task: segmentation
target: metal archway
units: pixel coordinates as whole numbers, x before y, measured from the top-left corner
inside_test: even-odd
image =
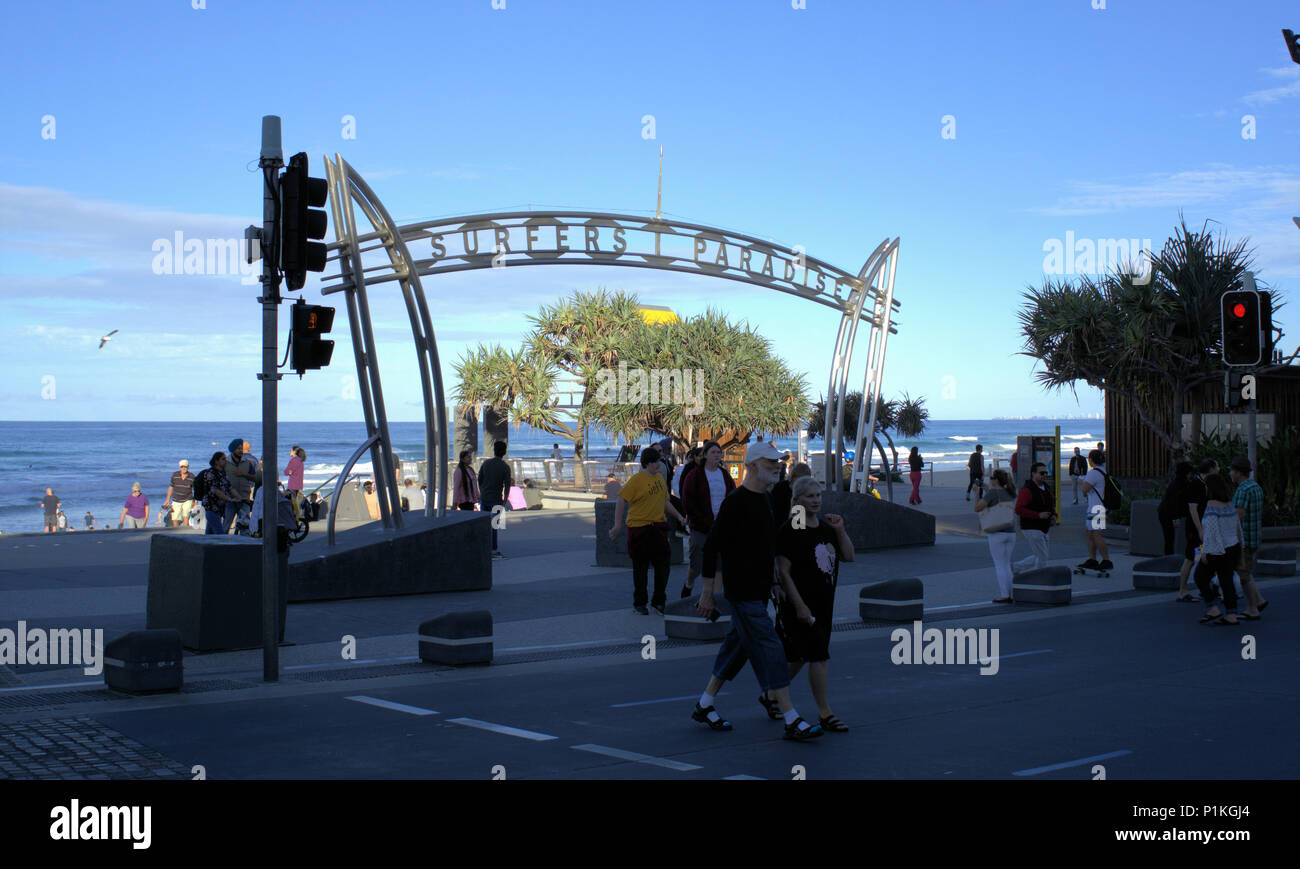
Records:
[[[426,456],[433,460],[425,515],[445,516],[447,501],[447,429],[445,397],[432,323],[420,278],[465,270],[551,264],[575,264],[649,268],[720,277],[790,294],[838,310],[842,315],[832,360],[825,437],[828,485],[838,481],[838,456],[842,450],[845,392],[859,322],[869,324],[868,363],[864,379],[864,401],[871,396],[871,432],[883,371],[887,334],[898,329],[891,316],[900,306],[892,294],[900,239],[882,241],[855,276],[808,255],[800,247],[788,248],[753,236],[681,221],[605,212],[521,211],[451,217],[396,226],[373,190],[337,153],[333,161],[325,158],[337,241],[327,247],[339,271],[324,276],[322,294],[345,293],[368,438],[339,474],[342,481],[365,450],[370,450],[381,492],[381,517],[385,525],[401,526],[401,512],[366,289],[396,280],[406,303],[418,357],[425,418]],[[861,485],[863,421],[860,417],[853,485]],[[388,262],[366,267],[361,256],[382,250]],[[359,207],[373,229],[358,234],[354,206]],[[328,518],[331,543],[338,490]],[[829,408],[837,408],[833,431]]]

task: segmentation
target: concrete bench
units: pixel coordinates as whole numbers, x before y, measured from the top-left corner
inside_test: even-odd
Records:
[[[174,629],[156,629],[130,632],[106,644],[103,650],[103,677],[108,688],[129,693],[154,693],[180,690],[183,683],[183,653],[181,633]]]
[[[822,512],[842,515],[846,532],[857,551],[919,545],[933,545],[935,541],[936,520],[934,516],[899,504],[894,504],[867,494],[830,490],[825,490],[822,499]]]
[[[1164,537],[1158,514],[1159,500],[1137,500],[1132,502],[1129,530],[1129,551],[1131,555],[1161,557],[1164,553]],[[1185,519],[1175,527],[1174,542],[1174,553],[1183,553],[1185,546],[1185,526],[1191,519]]]
[[[150,629],[176,628],[185,647],[201,651],[249,649],[262,647],[262,540],[230,535],[159,535],[151,537],[145,626]],[[288,553],[280,553],[280,577],[277,637],[283,641],[284,634],[288,563]]]
[[[672,601],[665,606],[664,619],[664,632],[669,638],[705,641],[721,641],[730,630],[732,610],[728,601],[722,597],[715,597],[715,606],[722,615],[715,621],[699,616],[697,609],[699,599],[698,595],[689,598]]]
[[[1255,576],[1291,576],[1295,574],[1297,569],[1296,547],[1290,545],[1274,545],[1258,548],[1255,557]]]
[[[921,620],[923,616],[923,584],[919,578],[898,578],[866,585],[861,588],[859,594],[859,614],[862,621],[879,620],[905,622]]]
[[[1071,568],[1061,565],[1056,565],[1024,572],[1013,578],[1013,601],[1017,603],[1064,605],[1070,603],[1072,593]]]
[[[429,663],[453,665],[478,664],[489,664],[493,657],[493,620],[489,610],[470,611],[449,613],[421,623],[419,627],[418,652],[420,659]]]
[[[1170,590],[1177,591],[1181,585],[1180,574],[1181,566],[1184,560],[1183,555],[1170,555],[1141,561],[1134,565],[1132,575],[1134,589]]]

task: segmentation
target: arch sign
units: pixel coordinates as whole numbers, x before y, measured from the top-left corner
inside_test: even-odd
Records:
[[[888,334],[898,331],[891,315],[900,305],[892,296],[900,240],[882,241],[855,276],[805,253],[801,247],[788,248],[748,235],[681,221],[602,212],[520,211],[445,218],[397,226],[366,182],[338,155],[326,162],[337,241],[329,245],[330,259],[339,269],[324,277],[323,294],[345,293],[368,437],[344,467],[339,479],[346,479],[353,465],[367,450],[371,453],[384,525],[402,527],[400,501],[367,299],[367,288],[396,281],[407,306],[419,363],[426,427],[426,453],[432,470],[425,515],[445,515],[448,489],[447,420],[436,342],[421,278],[466,270],[541,265],[604,265],[665,270],[727,279],[793,295],[840,311],[841,319],[833,354],[826,421],[826,481],[839,479],[838,456],[843,454],[844,398],[859,323],[868,323],[867,362],[862,391],[871,415],[860,414],[851,489],[859,491],[865,482],[863,433],[873,431]],[[370,225],[369,232],[357,232],[358,209]],[[363,265],[365,253],[383,257],[387,263]],[[333,544],[333,520],[340,486],[330,511],[329,538]]]

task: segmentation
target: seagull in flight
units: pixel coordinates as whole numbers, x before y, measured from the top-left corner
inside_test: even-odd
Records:
[[[100,340],[99,349],[102,349],[106,343],[112,340],[112,336],[116,334],[119,330],[115,329],[104,336]]]

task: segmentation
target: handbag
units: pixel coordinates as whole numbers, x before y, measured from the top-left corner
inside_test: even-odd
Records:
[[[981,533],[985,534],[1014,531],[1015,514],[1012,504],[1005,502],[1000,502],[996,505],[985,509],[978,514]]]

